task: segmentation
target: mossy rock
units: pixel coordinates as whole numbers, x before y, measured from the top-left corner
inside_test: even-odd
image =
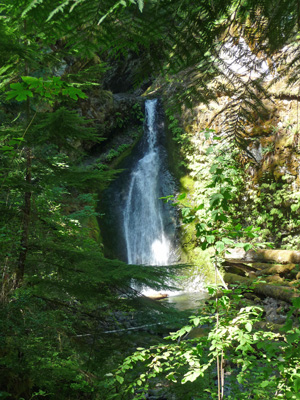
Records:
[[[277,140],[275,142],[275,149],[278,150],[282,150],[286,148],[291,147],[294,145],[295,137],[295,133],[289,132],[282,132],[281,134],[277,136]]]
[[[85,227],[89,229],[89,234],[92,239],[95,240],[96,243],[100,245],[101,249],[103,247],[102,240],[101,232],[100,229],[97,217],[94,215],[86,219],[82,224]]]
[[[135,129],[130,131],[129,136],[131,132],[135,133],[135,137],[130,143],[128,148],[122,152],[115,158],[113,160],[109,165],[112,169],[114,169],[118,167],[123,161],[126,158],[130,155],[137,144],[141,138],[143,134],[143,128],[141,125],[140,127],[136,127]]]
[[[203,250],[199,247],[189,248],[189,251],[187,252],[188,258],[188,263],[192,266],[184,271],[183,281],[184,285],[185,285],[191,289],[198,290],[200,285],[202,286],[206,284],[215,284],[216,277],[215,273],[215,269],[211,259],[212,254],[212,250]],[[218,276],[217,281],[217,285],[222,283]],[[221,276],[223,273],[221,270]]]

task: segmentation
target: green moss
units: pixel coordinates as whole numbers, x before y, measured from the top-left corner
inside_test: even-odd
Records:
[[[214,284],[216,279],[215,270],[214,266],[211,259],[213,249],[203,251],[200,247],[194,247],[188,252],[189,258],[189,263],[191,266],[189,269],[185,270],[184,275],[188,286],[199,279],[203,280],[205,284]],[[217,277],[217,284],[221,284],[219,277]],[[221,270],[221,276],[223,273]]]
[[[166,136],[166,146],[168,154],[168,168],[175,178],[179,181],[182,176],[186,173],[186,168],[181,155],[180,151],[180,147],[177,142],[174,141],[173,137],[171,132],[167,129]]]
[[[190,175],[186,174],[180,178],[180,182],[181,188],[182,191],[190,193],[191,195],[194,193],[195,187],[195,181]]]
[[[124,150],[119,153],[119,155],[117,151],[116,157],[109,163],[109,167],[113,169],[117,168],[122,162],[123,160],[131,154],[134,148],[137,144],[141,138],[143,134],[143,127],[141,126],[135,128],[133,132],[132,129],[128,134],[133,140],[132,142],[125,145],[122,145],[117,148],[122,150],[122,146],[123,146]]]
[[[281,150],[288,147],[292,147],[294,145],[295,139],[295,133],[289,132],[282,132],[282,133],[276,141],[275,146],[277,148]]]
[[[193,263],[193,252],[196,246],[196,244],[195,229],[194,224],[187,224],[189,225],[185,225],[183,229],[181,229],[181,261],[184,263]]]
[[[82,223],[83,227],[84,227],[88,228],[89,232],[89,236],[97,243],[98,243],[101,248],[103,247],[102,238],[100,229],[97,217],[94,215],[88,218]]]
[[[181,261],[191,265],[191,267],[185,271],[184,275],[186,280],[186,285],[189,286],[195,282],[200,278],[207,284],[215,283],[215,272],[214,267],[211,261],[211,252],[208,250],[204,251],[199,247],[197,245],[197,239],[195,233],[196,232],[195,223],[188,223],[190,224],[185,224],[181,231]],[[189,206],[195,191],[195,180],[187,174],[180,179],[181,190],[189,195],[181,202],[185,206]]]

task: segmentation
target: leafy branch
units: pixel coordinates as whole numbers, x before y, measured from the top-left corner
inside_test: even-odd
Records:
[[[15,98],[18,101],[24,101],[30,98],[34,97],[34,94],[46,101],[51,105],[61,96],[65,96],[70,98],[73,100],[78,100],[78,98],[87,98],[87,95],[80,89],[76,88],[74,84],[70,84],[61,80],[61,78],[56,76],[47,78],[37,78],[30,76],[22,76],[22,82],[12,83],[10,85],[11,90],[7,92],[6,100],[10,100]]]

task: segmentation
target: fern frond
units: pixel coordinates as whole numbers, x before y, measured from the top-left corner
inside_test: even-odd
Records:
[[[30,11],[35,8],[39,5],[40,5],[46,0],[33,0],[24,10],[21,15],[23,19],[24,18],[25,18]]]
[[[55,8],[50,13],[46,21],[47,22],[51,20],[55,15],[59,13],[63,13],[66,6],[70,4],[71,0],[65,0],[64,2]]]

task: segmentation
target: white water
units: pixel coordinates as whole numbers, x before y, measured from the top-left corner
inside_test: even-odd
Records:
[[[163,213],[163,209],[159,197],[163,195],[159,192],[159,175],[161,167],[161,162],[158,144],[158,132],[156,118],[157,99],[153,100],[147,100],[145,104],[146,122],[146,145],[143,156],[139,160],[135,166],[131,174],[128,195],[123,213],[123,219],[124,223],[123,227],[127,253],[127,264],[164,265],[170,264],[171,248],[171,244],[165,232]]]
[[[164,266],[174,263],[174,249],[175,245],[170,238],[176,236],[168,234],[172,219],[168,214],[172,210],[163,207],[163,202],[159,198],[171,192],[161,193],[166,189],[162,189],[165,171],[164,158],[159,143],[158,136],[161,132],[158,128],[159,119],[157,115],[158,100],[148,100],[145,104],[146,121],[143,154],[134,166],[130,176],[127,192],[127,196],[123,210],[123,230],[126,246],[128,264],[138,264]],[[200,274],[196,274],[192,279],[178,281],[166,282],[171,286],[177,287],[181,286],[182,290],[163,290],[164,294],[170,295],[170,301],[179,295],[185,294],[185,302],[195,304],[195,292],[197,292],[201,299],[204,295],[198,291],[203,290],[203,280]],[[145,296],[156,296],[159,292],[147,287],[139,288]],[[188,301],[190,295],[194,296]]]

